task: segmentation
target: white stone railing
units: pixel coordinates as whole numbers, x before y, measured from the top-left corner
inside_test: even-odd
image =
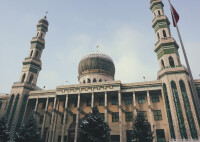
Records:
[[[173,66],[165,66],[161,68],[158,72],[158,73],[165,69],[174,68],[182,67],[187,68],[183,65],[177,65]]]
[[[196,139],[173,139],[169,140],[169,142],[200,142],[200,140]]]

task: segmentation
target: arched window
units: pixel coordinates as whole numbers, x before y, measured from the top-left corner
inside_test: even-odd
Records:
[[[83,80],[83,83],[85,83],[85,80]]]
[[[40,37],[43,37],[43,33],[41,33]]]
[[[163,68],[165,66],[164,63],[163,59],[161,59],[161,64]]]
[[[173,58],[170,56],[169,59],[169,63],[171,67],[174,67],[175,66]]]
[[[163,28],[163,32],[162,30],[163,34],[163,37],[166,38],[167,37],[166,32]]]
[[[102,82],[102,79],[99,79],[99,82]]]
[[[35,55],[36,59],[37,58],[39,54],[38,50]]]
[[[29,83],[32,83],[33,79],[33,75],[32,73],[29,79]]]
[[[187,139],[188,137],[187,138],[186,128],[185,128],[183,115],[180,102],[177,88],[176,83],[173,81],[171,81],[171,85],[173,97],[174,102],[175,106],[175,108],[177,116],[179,126],[180,132],[182,139]]]
[[[158,10],[158,15],[161,15],[160,10]]]
[[[160,40],[160,36],[158,32],[157,35],[158,40]]]
[[[184,81],[182,80],[180,80],[179,83],[181,89],[182,97],[184,101],[182,102],[184,102],[184,106],[188,122],[189,122],[190,131],[193,139],[197,139],[198,138],[197,136],[197,132],[194,121],[191,109],[190,104],[187,93]]]
[[[96,79],[94,77],[93,82],[96,82]]]
[[[26,75],[25,72],[22,77],[21,83],[22,82],[23,83],[25,79]]]
[[[175,140],[175,134],[172,118],[171,111],[169,101],[167,90],[166,84],[163,84],[163,90],[165,101],[166,108],[168,121],[169,122],[169,126],[170,130],[171,138],[174,138]]]
[[[87,82],[88,83],[92,82],[91,81],[88,77]]]
[[[30,54],[30,58],[31,57],[33,53],[33,49]]]

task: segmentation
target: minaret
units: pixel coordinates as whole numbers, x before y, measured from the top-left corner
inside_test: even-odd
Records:
[[[37,81],[39,73],[41,69],[42,64],[40,59],[41,59],[42,52],[45,47],[45,37],[46,33],[48,30],[48,26],[49,24],[45,16],[44,18],[40,19],[37,25],[37,30],[36,35],[32,38],[31,43],[30,51],[28,55],[29,56],[25,58],[23,62],[23,65],[19,82],[15,82],[12,87],[11,93],[10,94],[10,98],[8,106],[6,113],[6,115],[8,119],[9,126],[11,130],[11,139],[13,138],[15,130],[19,127],[22,121],[29,92],[35,90],[40,89],[40,88],[36,86]]]
[[[173,138],[174,139],[197,139],[200,135],[197,115],[195,111],[194,101],[192,97],[192,93],[190,88],[188,70],[181,63],[178,51],[179,47],[178,45],[172,36],[170,30],[170,23],[168,17],[164,13],[162,0],[150,0],[150,8],[153,14],[154,18],[152,22],[152,26],[154,29],[156,36],[157,42],[156,42],[154,50],[157,55],[159,65],[160,69],[158,73],[158,79],[163,82],[163,97],[165,100],[166,114],[167,114],[169,129],[165,131],[165,136],[169,139]]]

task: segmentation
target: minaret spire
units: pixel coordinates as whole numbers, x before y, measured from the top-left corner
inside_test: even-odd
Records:
[[[41,58],[42,52],[45,47],[45,37],[46,33],[48,30],[48,26],[49,24],[45,17],[41,19],[40,19],[37,25],[37,29],[36,36],[32,37],[30,51],[28,55],[24,60],[20,78],[18,82],[14,83],[12,87],[10,100],[6,114],[7,117],[9,122],[9,126],[11,130],[10,136],[11,140],[13,139],[16,128],[17,128],[21,125],[24,113],[24,111],[29,92],[33,90],[37,90],[38,88],[36,85],[40,70],[41,70],[42,63],[41,62]]]
[[[174,139],[197,139],[198,137],[197,132],[199,129],[198,123],[195,123],[194,119],[198,120],[198,116],[195,112],[194,103],[192,99],[189,99],[190,97],[192,98],[192,93],[190,89],[189,78],[190,78],[188,74],[188,69],[184,67],[181,63],[178,50],[180,48],[172,36],[170,30],[170,23],[168,17],[164,13],[162,0],[151,0],[150,7],[153,14],[154,18],[152,22],[152,26],[154,29],[157,39],[154,50],[156,52],[160,68],[158,75],[158,79],[162,81],[163,87],[163,93],[165,97],[165,102],[169,128],[170,137]]]

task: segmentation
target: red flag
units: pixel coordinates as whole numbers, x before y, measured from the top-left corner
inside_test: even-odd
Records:
[[[176,27],[176,25],[174,20],[176,20],[176,23],[178,23],[179,19],[179,15],[172,5],[171,4],[172,8],[172,11],[171,11],[173,22],[174,27]],[[173,17],[174,14],[174,19]],[[173,15],[172,13],[173,11]]]

